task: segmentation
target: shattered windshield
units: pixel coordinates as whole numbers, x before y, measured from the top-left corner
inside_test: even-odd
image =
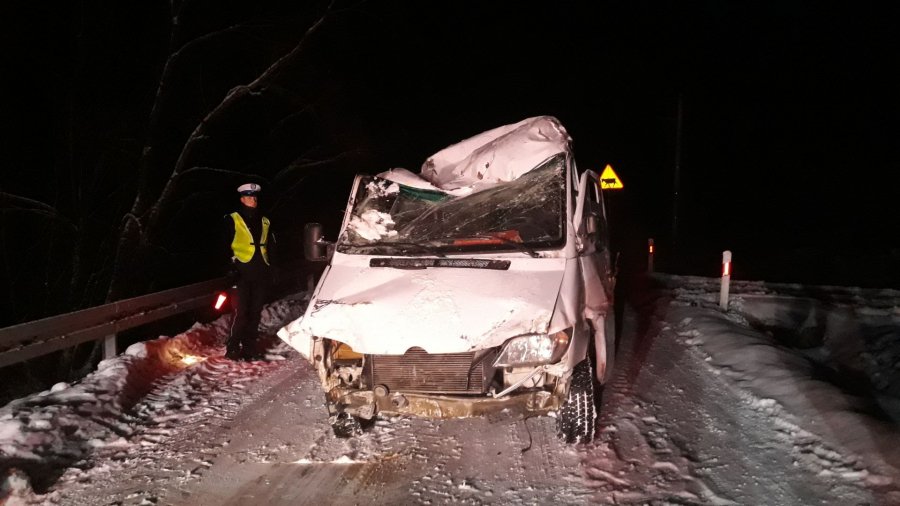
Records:
[[[514,181],[501,183],[463,197],[454,197],[439,191],[425,190],[407,186],[374,176],[363,177],[358,188],[350,221],[337,246],[338,251],[351,254],[438,255],[449,252],[473,252],[507,250],[517,250],[535,256],[534,250],[561,247],[565,239],[565,153],[558,153]]]

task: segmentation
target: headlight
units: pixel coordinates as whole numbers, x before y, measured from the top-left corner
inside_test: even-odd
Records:
[[[494,367],[513,367],[535,365],[550,363],[557,361],[565,354],[570,341],[571,329],[567,329],[551,335],[545,334],[527,334],[513,338],[506,342],[494,363]]]

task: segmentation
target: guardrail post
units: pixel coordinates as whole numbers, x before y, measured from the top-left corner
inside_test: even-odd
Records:
[[[723,252],[722,261],[722,274],[720,290],[720,297],[719,304],[721,309],[727,310],[728,304],[728,300],[731,272],[731,265],[732,255],[731,251],[727,250]]]
[[[117,355],[116,344],[116,334],[112,334],[105,337],[104,339],[103,358],[104,360],[112,358]]]
[[[654,273],[654,261],[655,247],[653,238],[648,238],[648,262],[647,273]]]

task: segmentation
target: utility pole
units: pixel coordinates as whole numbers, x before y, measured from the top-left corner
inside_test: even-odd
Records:
[[[682,134],[683,100],[683,96],[680,91],[678,95],[676,126],[675,153],[673,193],[672,228],[672,250],[675,254],[675,247],[678,241],[678,204],[680,177]]]

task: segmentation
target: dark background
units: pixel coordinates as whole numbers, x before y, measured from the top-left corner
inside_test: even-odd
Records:
[[[898,160],[898,9],[892,7],[795,1],[621,2],[414,2],[410,1],[310,2],[184,0],[180,2],[71,2],[52,5],[23,2],[3,4],[0,143],[0,326],[217,276],[225,265],[218,238],[221,217],[237,206],[236,186],[251,180],[264,185],[262,204],[276,226],[283,260],[299,258],[300,232],[307,221],[321,221],[334,239],[354,172],[376,173],[397,166],[416,171],[429,154],[481,131],[536,115],[556,115],[571,134],[579,168],[597,170],[612,163],[626,190],[609,195],[612,233],[624,270],[643,269],[647,237],[657,240],[657,269],[716,277],[723,249],[734,251],[736,279],[900,288],[898,214],[894,209]],[[673,237],[673,192],[679,99],[682,103],[677,237]]]

